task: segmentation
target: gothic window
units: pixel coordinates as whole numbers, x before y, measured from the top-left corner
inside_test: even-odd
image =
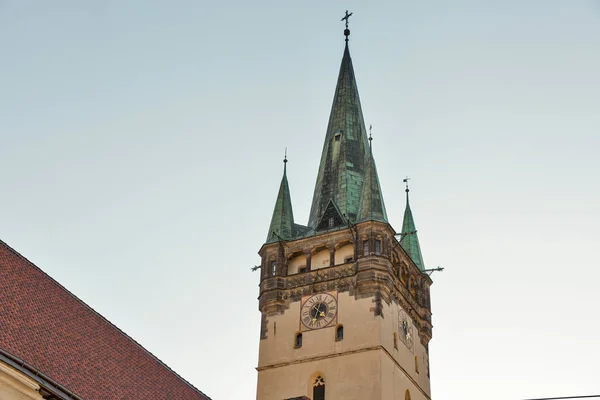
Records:
[[[313,384],[313,400],[325,400],[325,384],[324,380],[321,376],[317,376]]]
[[[338,325],[338,327],[336,329],[336,341],[338,341],[343,340],[344,334],[344,330],[343,325]]]
[[[301,347],[302,347],[302,333],[297,333],[295,339],[295,343],[294,347],[298,348]]]
[[[377,255],[381,255],[381,240],[375,240],[375,252]]]
[[[405,394],[405,400],[411,400],[411,396],[409,391],[410,390],[406,389]]]
[[[330,217],[328,220],[328,227],[330,228],[334,227],[335,221],[333,217]]]
[[[272,261],[271,264],[271,274],[272,276],[276,276],[277,274],[276,265],[276,261]]]
[[[366,239],[363,243],[363,253],[366,257],[369,253],[369,241],[367,240]]]

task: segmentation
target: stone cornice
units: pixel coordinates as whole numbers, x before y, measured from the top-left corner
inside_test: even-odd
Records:
[[[21,372],[16,370],[8,365],[0,361],[0,375],[5,374],[14,379],[29,389],[36,391],[40,389],[39,384],[26,376]]]

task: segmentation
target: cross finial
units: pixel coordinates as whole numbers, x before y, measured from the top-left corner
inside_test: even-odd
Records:
[[[286,163],[288,162],[287,157],[287,147],[285,147],[284,154],[284,158],[283,162]]]
[[[348,42],[348,36],[350,35],[350,31],[348,28],[348,23],[349,17],[353,15],[353,14],[351,11],[349,14],[348,10],[345,11],[345,15],[341,20],[341,21],[345,21],[345,27],[344,34],[346,37],[345,41]]]
[[[371,150],[372,148],[372,142],[373,138],[372,137],[372,126],[370,123],[369,130],[369,146]]]
[[[349,17],[353,15],[353,14],[351,11],[349,14],[348,10],[345,11],[345,15],[341,20],[341,21],[345,21],[345,27],[348,28],[348,23]]]
[[[409,191],[408,182],[411,178],[410,179],[407,175],[403,180],[404,184],[405,182],[406,187],[405,191],[408,193]]]

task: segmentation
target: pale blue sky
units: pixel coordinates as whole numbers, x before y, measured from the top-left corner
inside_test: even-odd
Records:
[[[600,349],[599,295],[600,187],[600,0],[460,1],[300,2],[102,1],[54,1],[0,0],[0,168],[3,177],[0,201],[0,238],[15,248],[215,400],[254,399],[260,315],[257,310],[258,274],[250,272],[266,234],[282,171],[283,148],[288,146],[288,171],[296,221],[306,223],[343,46],[343,10],[351,9],[351,50],[366,122],[373,125],[374,147],[384,198],[392,225],[399,229],[404,208],[403,176],[412,176],[411,202],[427,267],[446,266],[446,271],[433,275],[432,299],[434,334],[430,347],[433,398],[498,400],[599,393]]]

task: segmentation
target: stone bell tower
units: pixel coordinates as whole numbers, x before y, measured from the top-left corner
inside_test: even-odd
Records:
[[[366,131],[348,43],[348,12],[346,12],[346,41],[317,177],[309,220],[306,226],[295,223],[284,161],[284,171],[266,241],[258,252],[261,257],[259,307],[262,316],[259,350],[257,400],[311,399],[316,400],[367,400],[430,399],[430,388],[428,344],[432,336],[429,288],[432,282],[424,267],[412,213],[408,203],[408,189],[402,232],[398,234],[388,220],[369,137]]]

